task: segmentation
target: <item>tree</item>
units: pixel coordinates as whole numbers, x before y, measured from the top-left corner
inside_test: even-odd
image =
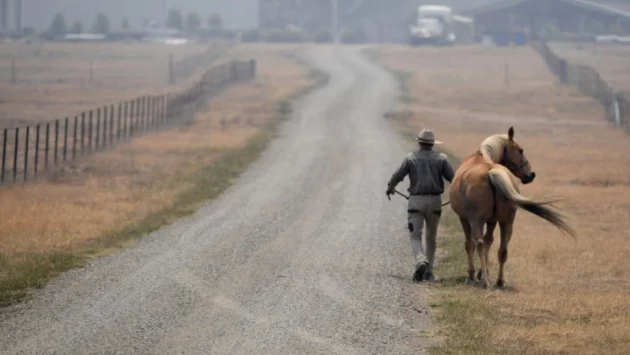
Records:
[[[200,15],[197,13],[190,13],[187,15],[186,22],[186,28],[190,30],[195,30],[200,28],[201,26],[201,20],[202,22]]]
[[[77,34],[83,33],[84,29],[82,22],[78,21],[76,21],[70,31],[70,33]]]
[[[216,13],[213,13],[208,19],[208,27],[211,28],[215,29],[222,28],[223,24],[223,23],[222,19],[220,15]]]
[[[179,29],[183,29],[183,17],[181,11],[178,9],[170,9],[168,13],[167,24],[166,22],[167,27],[172,28]]]
[[[124,16],[121,23],[121,27],[124,29],[128,29],[130,26],[129,27],[129,22],[127,18],[125,17]]]
[[[92,29],[93,33],[98,33],[107,34],[109,31],[110,25],[109,18],[104,13],[100,12],[97,15]]]
[[[57,13],[54,18],[49,29],[49,33],[53,36],[55,36],[62,35],[66,33],[66,24],[64,15],[60,13]]]

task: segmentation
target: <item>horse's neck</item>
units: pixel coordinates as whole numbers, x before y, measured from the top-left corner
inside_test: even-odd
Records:
[[[503,145],[500,140],[494,137],[486,139],[481,145],[479,150],[485,160],[491,163],[499,163],[503,157]]]

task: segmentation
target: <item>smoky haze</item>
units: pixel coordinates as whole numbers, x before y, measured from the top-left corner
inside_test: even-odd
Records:
[[[65,15],[66,23],[71,24],[75,21],[80,21],[89,26],[94,21],[97,12],[103,12],[108,16],[112,24],[112,29],[120,26],[122,19],[126,17],[132,27],[141,27],[146,18],[163,23],[170,8],[178,8],[184,15],[189,12],[197,12],[205,21],[211,14],[216,12],[221,15],[225,27],[232,28],[245,28],[258,27],[258,0],[23,0],[23,17],[25,26],[31,26],[37,29],[46,29],[51,23],[57,11]]]

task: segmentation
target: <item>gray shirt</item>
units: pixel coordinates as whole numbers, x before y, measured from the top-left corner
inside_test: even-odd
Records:
[[[442,153],[432,150],[421,150],[407,154],[399,168],[394,173],[388,183],[388,186],[393,189],[408,173],[410,181],[409,193],[413,195],[432,194],[442,194],[444,191],[444,185],[443,178],[450,183],[454,175],[453,169],[446,155]]]

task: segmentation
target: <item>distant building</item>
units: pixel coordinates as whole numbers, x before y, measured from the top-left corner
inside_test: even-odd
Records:
[[[485,5],[468,9],[462,13],[474,19],[475,27],[478,36],[490,34],[494,36],[504,36],[512,32],[521,32],[526,34],[531,38],[549,35],[550,31],[580,35],[588,37],[599,34],[605,34],[617,32],[630,33],[630,5],[626,3],[583,0],[499,0]]]
[[[0,30],[4,33],[15,32],[19,32],[23,30],[22,0],[0,0]]]
[[[407,20],[421,0],[338,0],[338,22],[341,30],[362,29],[366,34],[369,42],[399,42],[407,40]],[[333,13],[332,0],[259,0],[258,9],[258,21],[261,29],[283,29],[289,26],[297,26],[307,33],[316,33],[320,31],[332,29],[333,23]]]

